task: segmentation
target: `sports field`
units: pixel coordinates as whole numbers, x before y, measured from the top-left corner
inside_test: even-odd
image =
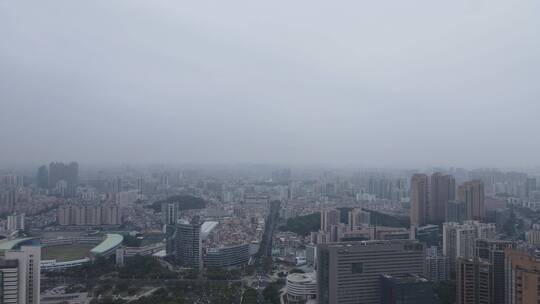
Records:
[[[55,259],[59,262],[69,261],[74,260],[81,259],[90,255],[90,250],[96,245],[84,244],[75,244],[71,245],[63,245],[42,247],[41,252],[41,260],[50,260]]]

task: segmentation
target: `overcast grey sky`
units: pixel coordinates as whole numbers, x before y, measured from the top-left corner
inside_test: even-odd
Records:
[[[177,1],[100,0],[94,1],[53,0],[45,1],[0,0],[0,164],[65,160],[148,163],[163,162],[244,162],[357,164],[364,166],[424,166],[428,165],[483,166],[520,166],[540,164],[540,2],[536,0],[370,1]]]

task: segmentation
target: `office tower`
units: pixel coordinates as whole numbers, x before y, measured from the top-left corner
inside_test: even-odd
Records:
[[[530,198],[532,192],[537,190],[537,182],[535,177],[527,177],[525,187],[525,192],[527,198]]]
[[[174,252],[175,258],[182,266],[200,270],[202,267],[202,250],[200,234],[201,232],[201,226],[196,216],[191,223],[184,222],[175,224],[174,241]]]
[[[248,264],[250,258],[249,249],[250,244],[242,244],[238,245],[233,245],[229,246],[227,245],[216,247],[211,247],[207,248],[206,253],[204,257],[204,263],[205,267],[210,268],[226,268],[237,267]]]
[[[37,179],[37,184],[39,188],[41,188],[45,189],[49,187],[49,173],[48,169],[46,165],[43,165],[38,168],[36,179]]]
[[[443,252],[444,256],[448,257],[448,261],[450,266],[450,272],[454,274],[455,270],[456,260],[459,258],[469,259],[475,257],[475,243],[477,239],[494,239],[496,235],[496,228],[494,224],[490,223],[482,223],[475,221],[466,221],[462,224],[450,222],[443,224]]]
[[[10,260],[0,259],[0,291],[1,289],[0,298],[0,303],[14,304],[21,303],[18,301],[19,295],[19,279],[18,275],[19,269],[19,265],[18,260]]]
[[[458,187],[458,201],[465,203],[465,214],[467,220],[477,220],[481,221],[485,219],[486,213],[485,207],[484,192],[484,185],[482,181],[478,180],[474,180],[472,181],[466,182]]]
[[[64,195],[68,197],[72,197],[76,195],[76,192],[78,184],[78,169],[79,171],[78,163],[72,162],[67,165],[61,162],[57,163],[54,162],[49,164],[49,188],[53,189],[53,188],[57,187],[59,182],[64,181],[65,183],[65,191]]]
[[[369,225],[370,223],[370,212],[355,208],[348,212],[348,222],[349,228],[350,230],[354,230],[359,227],[363,225]]]
[[[492,304],[504,304],[505,296],[505,251],[507,250],[516,248],[516,243],[511,241],[478,239],[477,238],[475,247],[476,257],[484,260],[490,263],[490,290],[491,292],[490,296]]]
[[[0,261],[0,269],[1,279],[0,284],[3,288],[3,295],[0,295],[0,299],[5,300],[1,303],[16,303],[39,304],[40,300],[40,272],[41,250],[39,246],[23,246],[16,248],[2,248],[3,253],[3,257]],[[9,280],[13,284],[7,284]]]
[[[411,177],[410,190],[410,203],[411,207],[410,214],[410,221],[411,225],[422,226],[426,224],[428,219],[429,210],[428,193],[428,176],[424,174],[415,174]]]
[[[25,214],[23,213],[15,213],[13,214],[8,216],[7,219],[7,230],[13,231],[18,230],[25,230]]]
[[[414,240],[393,240],[389,241],[370,241],[317,244],[317,278],[318,290],[317,297],[320,304],[340,304],[351,303],[376,304],[380,303],[381,294],[380,285],[380,276],[386,274],[401,277],[410,273],[419,275],[423,273],[424,249],[422,244]]]
[[[446,218],[445,222],[453,222],[460,223],[466,220],[465,207],[465,203],[459,201],[453,200],[455,201],[449,201],[447,205]]]
[[[485,260],[477,258],[470,259],[462,258],[458,258],[457,263],[456,294],[457,304],[492,304],[490,296],[491,292],[490,287],[491,275],[490,270],[491,264]]]
[[[340,213],[339,211],[334,209],[329,209],[331,210],[322,210],[321,213],[321,230],[326,232],[330,232],[331,226],[334,225],[339,225],[340,221]]]
[[[506,304],[538,304],[540,297],[540,262],[530,255],[528,253],[516,250],[507,250],[505,256],[505,285]]]
[[[426,250],[426,255],[424,267],[424,277],[430,281],[435,282],[444,281],[448,280],[449,276],[448,269],[448,257],[446,257],[441,253],[435,245]]]
[[[166,202],[161,204],[161,209],[162,223],[165,225],[175,225],[179,217],[178,203],[174,202]]]
[[[444,175],[440,173],[434,173],[431,177],[430,210],[430,218],[431,222],[444,222],[446,218],[446,211],[448,202],[455,200],[455,179],[450,175]]]
[[[435,304],[439,303],[439,298],[435,295],[433,283],[417,275],[409,275],[402,277],[398,277],[386,274],[381,276],[381,304]]]

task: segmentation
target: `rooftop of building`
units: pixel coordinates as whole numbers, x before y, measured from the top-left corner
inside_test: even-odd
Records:
[[[40,246],[40,239],[36,237],[27,237],[25,238],[18,238],[10,240],[8,240],[0,242],[0,250],[16,250],[23,246]]]
[[[390,245],[394,244],[413,243],[420,244],[419,240],[399,239],[397,240],[374,240],[358,241],[348,242],[332,243],[320,244],[323,246],[328,247],[339,248],[356,247],[360,246],[381,245]]]
[[[92,248],[90,252],[93,254],[102,254],[120,245],[123,241],[123,236],[119,234],[107,234],[106,237],[103,242],[102,242],[98,245],[96,247]]]
[[[299,283],[304,283],[315,282],[316,278],[315,274],[313,273],[292,273],[287,276],[287,280],[292,282]]]
[[[218,225],[218,222],[216,221],[205,221],[201,226],[201,239],[206,239],[206,238],[211,231]]]

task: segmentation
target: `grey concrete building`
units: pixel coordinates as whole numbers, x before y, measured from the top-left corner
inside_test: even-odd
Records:
[[[384,274],[400,277],[410,274],[422,275],[423,271],[425,254],[423,244],[415,240],[391,240],[389,241],[370,241],[321,244],[317,245],[317,297],[320,304],[342,304],[351,303],[376,304],[380,303],[380,277]]]

